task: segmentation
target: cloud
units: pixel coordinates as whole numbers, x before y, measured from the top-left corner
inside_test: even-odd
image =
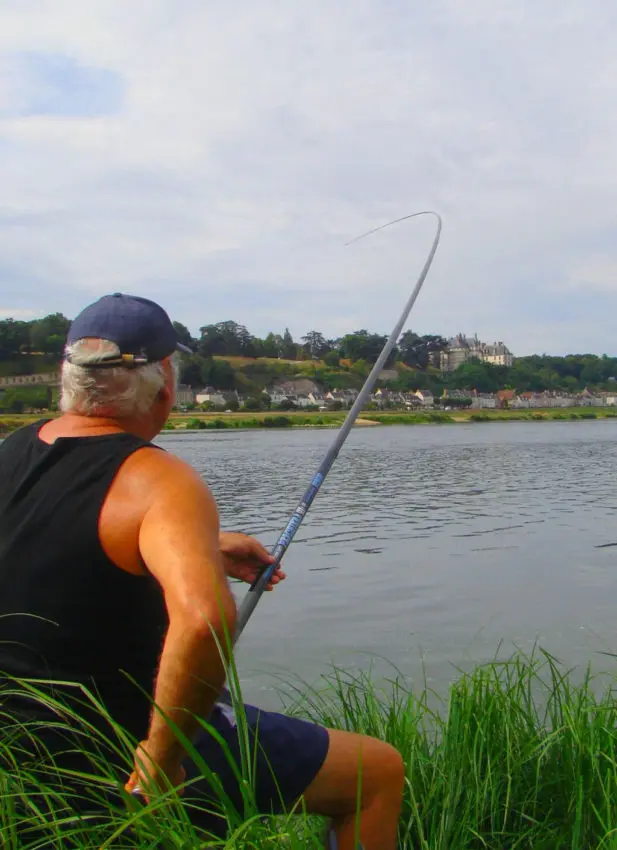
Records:
[[[614,53],[617,11],[609,0],[507,3],[503,0],[442,0],[420,6],[396,0],[316,0],[312,4],[146,0],[57,1],[53,6],[31,0],[2,5],[0,16],[0,92],[0,300],[7,308],[74,313],[89,299],[117,289],[151,295],[194,331],[204,322],[235,318],[258,334],[288,326],[297,336],[314,327],[332,336],[359,327],[390,331],[430,248],[433,224],[420,218],[344,249],[344,242],[367,229],[419,209],[434,208],[444,215],[443,242],[409,324],[419,331],[451,334],[460,330],[506,341],[515,352],[588,350],[616,352],[611,315],[617,315],[616,247],[617,201],[617,58]]]

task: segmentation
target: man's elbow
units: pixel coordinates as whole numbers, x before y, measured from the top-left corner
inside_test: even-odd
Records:
[[[190,629],[197,638],[204,640],[215,639],[221,643],[224,648],[228,642],[232,642],[235,633],[237,618],[237,610],[234,600],[230,596],[230,600],[220,601],[216,604],[211,603],[200,605],[193,603],[189,610],[185,610],[183,618],[185,628]]]

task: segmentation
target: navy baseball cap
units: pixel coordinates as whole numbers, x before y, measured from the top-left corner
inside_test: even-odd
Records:
[[[70,345],[84,338],[104,339],[115,343],[121,351],[119,355],[108,354],[96,359],[79,360],[79,365],[92,367],[113,366],[136,366],[163,360],[177,350],[191,354],[191,349],[180,343],[170,318],[163,308],[151,300],[141,297],[115,293],[101,298],[84,309],[74,320],[69,328],[66,343]]]

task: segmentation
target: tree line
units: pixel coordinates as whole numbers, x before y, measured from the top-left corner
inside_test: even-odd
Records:
[[[294,339],[288,328],[281,333],[272,332],[261,338],[251,334],[245,326],[230,320],[202,326],[196,339],[184,324],[173,322],[179,338],[195,352],[182,358],[181,381],[194,387],[209,385],[222,390],[255,391],[276,377],[307,375],[328,389],[359,387],[386,343],[387,336],[363,329],[332,339],[315,330],[308,331],[299,341]],[[397,367],[397,377],[388,381],[388,386],[397,390],[428,389],[437,395],[448,389],[473,390],[488,393],[509,387],[520,392],[553,390],[576,392],[586,388],[613,390],[617,377],[617,357],[589,354],[573,354],[565,356],[535,355],[517,358],[511,367],[497,366],[474,360],[464,363],[451,373],[442,375],[438,367],[439,353],[447,347],[447,339],[437,334],[420,335],[410,330],[402,334],[385,367]],[[27,355],[41,354],[55,363],[61,355],[70,320],[59,312],[32,321],[0,320],[0,361],[16,361],[27,372]],[[254,362],[239,368],[223,358],[237,356],[252,358]]]
[[[308,332],[297,342],[286,327],[282,335],[271,332],[263,339],[252,335],[245,326],[230,320],[201,327],[199,338],[193,338],[186,326],[178,322],[173,323],[182,342],[192,347],[195,352],[202,357],[223,356],[239,356],[251,358],[266,358],[294,360],[323,360],[327,366],[336,367],[343,358],[353,362],[363,360],[372,363],[376,361],[387,340],[387,336],[361,329],[334,339],[327,338],[320,332],[313,330]],[[407,330],[401,337],[387,364],[391,366],[397,359],[411,366],[424,369],[428,366],[430,354],[446,349],[447,341],[444,337],[431,335],[421,336]]]
[[[35,352],[57,357],[61,356],[70,324],[70,320],[60,313],[56,313],[31,321],[21,321],[10,318],[0,321],[0,360],[11,360],[22,354],[29,354]]]
[[[287,327],[282,334],[270,332],[264,339],[251,334],[245,326],[230,320],[201,327],[198,338],[193,338],[187,327],[181,323],[173,322],[181,341],[192,348],[197,355],[204,358],[216,356],[237,356],[294,360],[324,360],[328,366],[337,366],[341,359],[374,363],[387,340],[387,336],[362,329],[335,339],[328,339],[319,331],[311,330],[296,342]],[[22,354],[38,353],[53,356],[61,355],[70,320],[59,312],[31,321],[21,321],[10,318],[0,321],[0,360],[12,359]],[[426,368],[430,353],[439,351],[446,347],[447,341],[441,336],[420,336],[408,330],[402,336],[390,359],[390,364],[398,359],[411,366]]]

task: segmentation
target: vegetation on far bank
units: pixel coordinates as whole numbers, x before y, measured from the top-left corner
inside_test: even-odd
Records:
[[[385,411],[381,412],[367,411],[361,412],[356,425],[407,425],[506,422],[571,421],[605,419],[617,419],[617,409],[581,407],[579,408],[523,410],[465,410],[442,412],[437,410],[420,412]],[[229,413],[172,413],[164,431],[184,431],[277,428],[338,428],[344,420],[346,412],[331,413],[327,412],[309,413],[294,410],[279,414],[261,411],[251,414],[241,412]],[[5,436],[26,424],[59,414],[51,412],[42,414],[15,414],[8,416],[0,415],[0,436]]]
[[[605,419],[617,419],[617,409],[603,408],[579,407],[579,408],[519,410],[466,409],[446,412],[434,410],[408,412],[400,411],[361,411],[357,421],[358,425],[375,424],[386,425],[442,424],[496,422],[572,421]],[[346,412],[330,413],[307,413],[299,411],[290,411],[282,415],[263,412],[248,416],[242,412],[228,413],[172,414],[166,430],[218,428],[286,427],[339,426],[344,420]]]
[[[425,686],[411,683],[394,669],[385,684],[369,673],[332,669],[313,687],[291,680],[283,685],[287,712],[337,728],[368,734],[390,742],[401,752],[407,769],[399,835],[399,850],[614,850],[617,832],[617,707],[614,677],[595,680],[590,672],[576,678],[547,653],[536,652],[530,657],[517,654],[459,674],[446,695],[437,696]],[[91,772],[72,774],[59,766],[53,773],[44,750],[25,765],[12,720],[4,713],[0,741],[0,843],[5,850],[71,847],[85,850],[208,847],[254,850],[283,846],[295,850],[323,847],[323,822],[302,814],[258,817],[252,795],[250,750],[236,769],[243,778],[243,811],[237,812],[222,795],[216,804],[227,823],[227,838],[210,839],[187,821],[181,798],[172,789],[146,807],[123,792],[123,784],[131,768],[132,741],[116,749],[120,770],[100,756]],[[90,800],[91,818],[79,817],[75,804],[77,798]],[[84,728],[77,718],[60,714],[55,725]],[[90,732],[82,745],[92,751],[97,737]],[[243,715],[237,709],[242,741]]]

